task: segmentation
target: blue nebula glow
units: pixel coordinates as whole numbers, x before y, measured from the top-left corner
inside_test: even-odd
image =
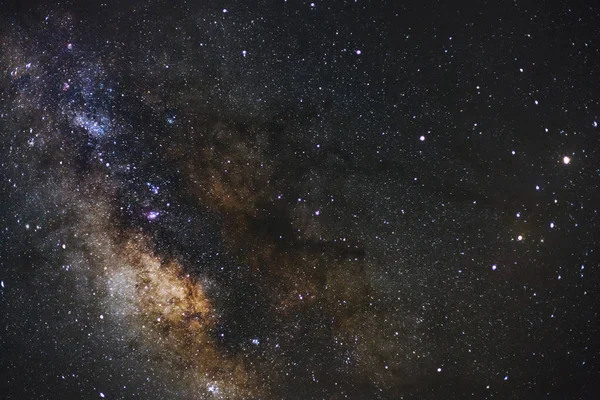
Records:
[[[100,137],[105,136],[109,132],[110,128],[110,119],[106,116],[96,114],[92,114],[83,112],[77,112],[73,119],[73,124],[86,130],[91,136],[96,137]]]
[[[152,221],[156,219],[160,214],[160,212],[158,211],[151,211],[146,213],[146,218],[150,221]]]

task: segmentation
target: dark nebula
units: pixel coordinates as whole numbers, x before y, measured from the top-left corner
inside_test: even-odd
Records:
[[[598,244],[600,184],[600,50],[599,7],[568,3],[479,2],[471,4],[350,1],[327,2],[267,1],[153,1],[9,2],[0,13],[0,397],[8,399],[537,399],[595,399],[599,395]]]

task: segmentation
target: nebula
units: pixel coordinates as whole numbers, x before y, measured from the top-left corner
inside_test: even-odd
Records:
[[[577,397],[593,398],[598,336],[593,324],[597,303],[594,230],[597,226],[597,128],[592,80],[595,69],[595,20],[581,11],[483,5],[458,12],[443,5],[413,9],[400,4],[339,3],[196,4],[158,0],[154,2],[21,4],[0,12],[0,314],[5,319],[0,333],[0,381],[4,398],[309,399],[409,399]]]

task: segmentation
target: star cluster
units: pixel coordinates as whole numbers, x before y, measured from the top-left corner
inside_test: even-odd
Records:
[[[315,399],[592,398],[598,388],[597,253],[600,107],[596,88],[599,60],[598,9],[566,4],[530,6],[493,2],[462,9],[446,4],[410,6],[386,2],[195,2],[154,0],[146,2],[64,2],[51,5],[21,4],[0,13],[0,289],[2,394],[7,398]]]

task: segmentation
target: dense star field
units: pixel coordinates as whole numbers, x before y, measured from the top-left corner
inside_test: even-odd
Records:
[[[386,1],[131,1],[13,2],[0,10],[0,398],[14,399],[595,399],[600,390],[599,267],[600,255],[600,7],[568,2],[528,5],[520,1],[493,1],[464,4]]]

